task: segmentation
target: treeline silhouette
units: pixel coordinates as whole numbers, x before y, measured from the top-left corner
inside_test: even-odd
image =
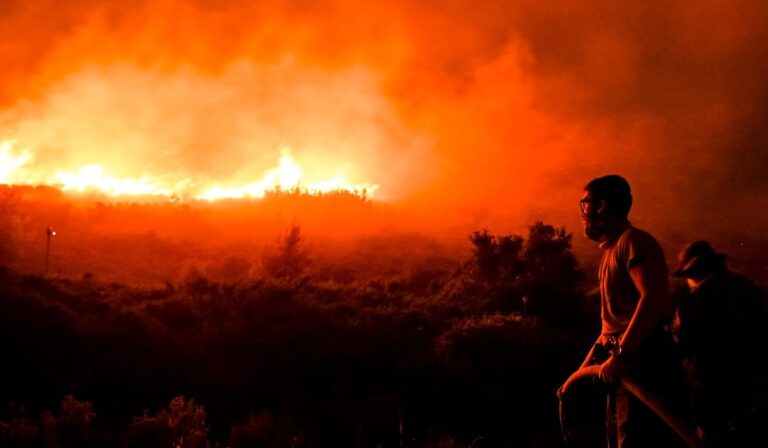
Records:
[[[406,276],[360,280],[314,259],[298,227],[293,226],[265,256],[263,273],[256,280],[217,281],[192,269],[182,279],[154,288],[100,282],[88,274],[79,280],[48,278],[0,269],[0,340],[4,346],[0,374],[0,446],[251,447],[373,447],[547,446],[559,444],[554,391],[597,334],[597,303],[582,293],[582,273],[571,250],[571,234],[551,226],[535,222],[526,237],[478,231],[469,236],[472,256],[460,265],[428,264]]]

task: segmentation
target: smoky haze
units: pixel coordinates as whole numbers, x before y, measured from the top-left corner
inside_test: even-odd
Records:
[[[633,184],[637,204],[632,217],[654,230],[663,229],[672,237],[749,238],[760,240],[767,221],[768,69],[768,4],[748,1],[670,2],[555,2],[547,1],[423,2],[331,2],[270,1],[251,6],[232,1],[68,2],[11,0],[0,4],[0,56],[4,62],[0,90],[2,133],[35,151],[35,166],[42,170],[100,162],[127,176],[149,173],[173,183],[189,178],[226,183],[257,178],[277,160],[280,146],[290,146],[303,166],[380,184],[381,199],[418,207],[426,218],[518,229],[539,218],[578,227],[577,199],[586,180],[605,173],[621,173]]]

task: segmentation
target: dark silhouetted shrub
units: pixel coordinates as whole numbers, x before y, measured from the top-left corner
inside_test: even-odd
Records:
[[[296,278],[302,274],[309,264],[309,253],[302,242],[301,231],[299,226],[293,225],[282,238],[276,248],[266,248],[263,260],[263,269],[264,273],[275,278]]]

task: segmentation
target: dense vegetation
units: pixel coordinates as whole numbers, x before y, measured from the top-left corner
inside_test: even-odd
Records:
[[[296,226],[265,255],[260,276],[227,283],[190,269],[183,279],[155,288],[101,282],[87,274],[80,280],[24,275],[6,268],[0,271],[0,338],[4,347],[0,372],[0,423],[2,446],[251,447],[375,447],[540,446],[559,445],[554,391],[580,360],[597,330],[595,304],[582,294],[582,274],[570,249],[572,237],[563,230],[537,222],[526,237],[476,232],[470,236],[472,256],[462,264],[425,266],[391,278],[352,278],[342,269],[313,258]]]

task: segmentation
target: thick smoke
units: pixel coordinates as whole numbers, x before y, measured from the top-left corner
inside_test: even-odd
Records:
[[[28,147],[35,155],[31,170],[54,172],[60,170],[71,172],[91,163],[103,164],[116,177],[150,176],[165,185],[194,190],[197,185],[237,186],[258,181],[266,170],[276,165],[282,148],[287,147],[303,167],[307,179],[321,180],[337,176],[380,183],[385,172],[388,178],[407,178],[415,173],[387,157],[389,149],[395,147],[420,152],[417,140],[406,130],[388,102],[376,89],[376,74],[362,66],[331,72],[300,67],[291,59],[273,65],[256,66],[249,62],[236,62],[216,76],[201,74],[193,68],[180,68],[161,72],[129,65],[115,65],[85,68],[50,86],[42,100],[22,103],[2,116],[20,146]],[[384,193],[393,194],[393,185]]]
[[[759,234],[766,225],[768,118],[767,6],[759,2],[613,2],[461,2],[347,2],[270,1],[247,6],[235,1],[83,2],[34,1],[5,1],[0,8],[0,55],[6,63],[0,93],[4,131],[20,133],[48,158],[56,154],[64,162],[92,153],[118,158],[126,169],[215,178],[239,178],[268,167],[279,145],[292,146],[305,164],[348,164],[362,180],[380,183],[387,199],[462,214],[456,219],[529,218],[543,216],[576,226],[576,201],[586,180],[606,172],[626,174],[636,191],[636,218],[661,228],[697,231],[702,237],[726,231]]]

